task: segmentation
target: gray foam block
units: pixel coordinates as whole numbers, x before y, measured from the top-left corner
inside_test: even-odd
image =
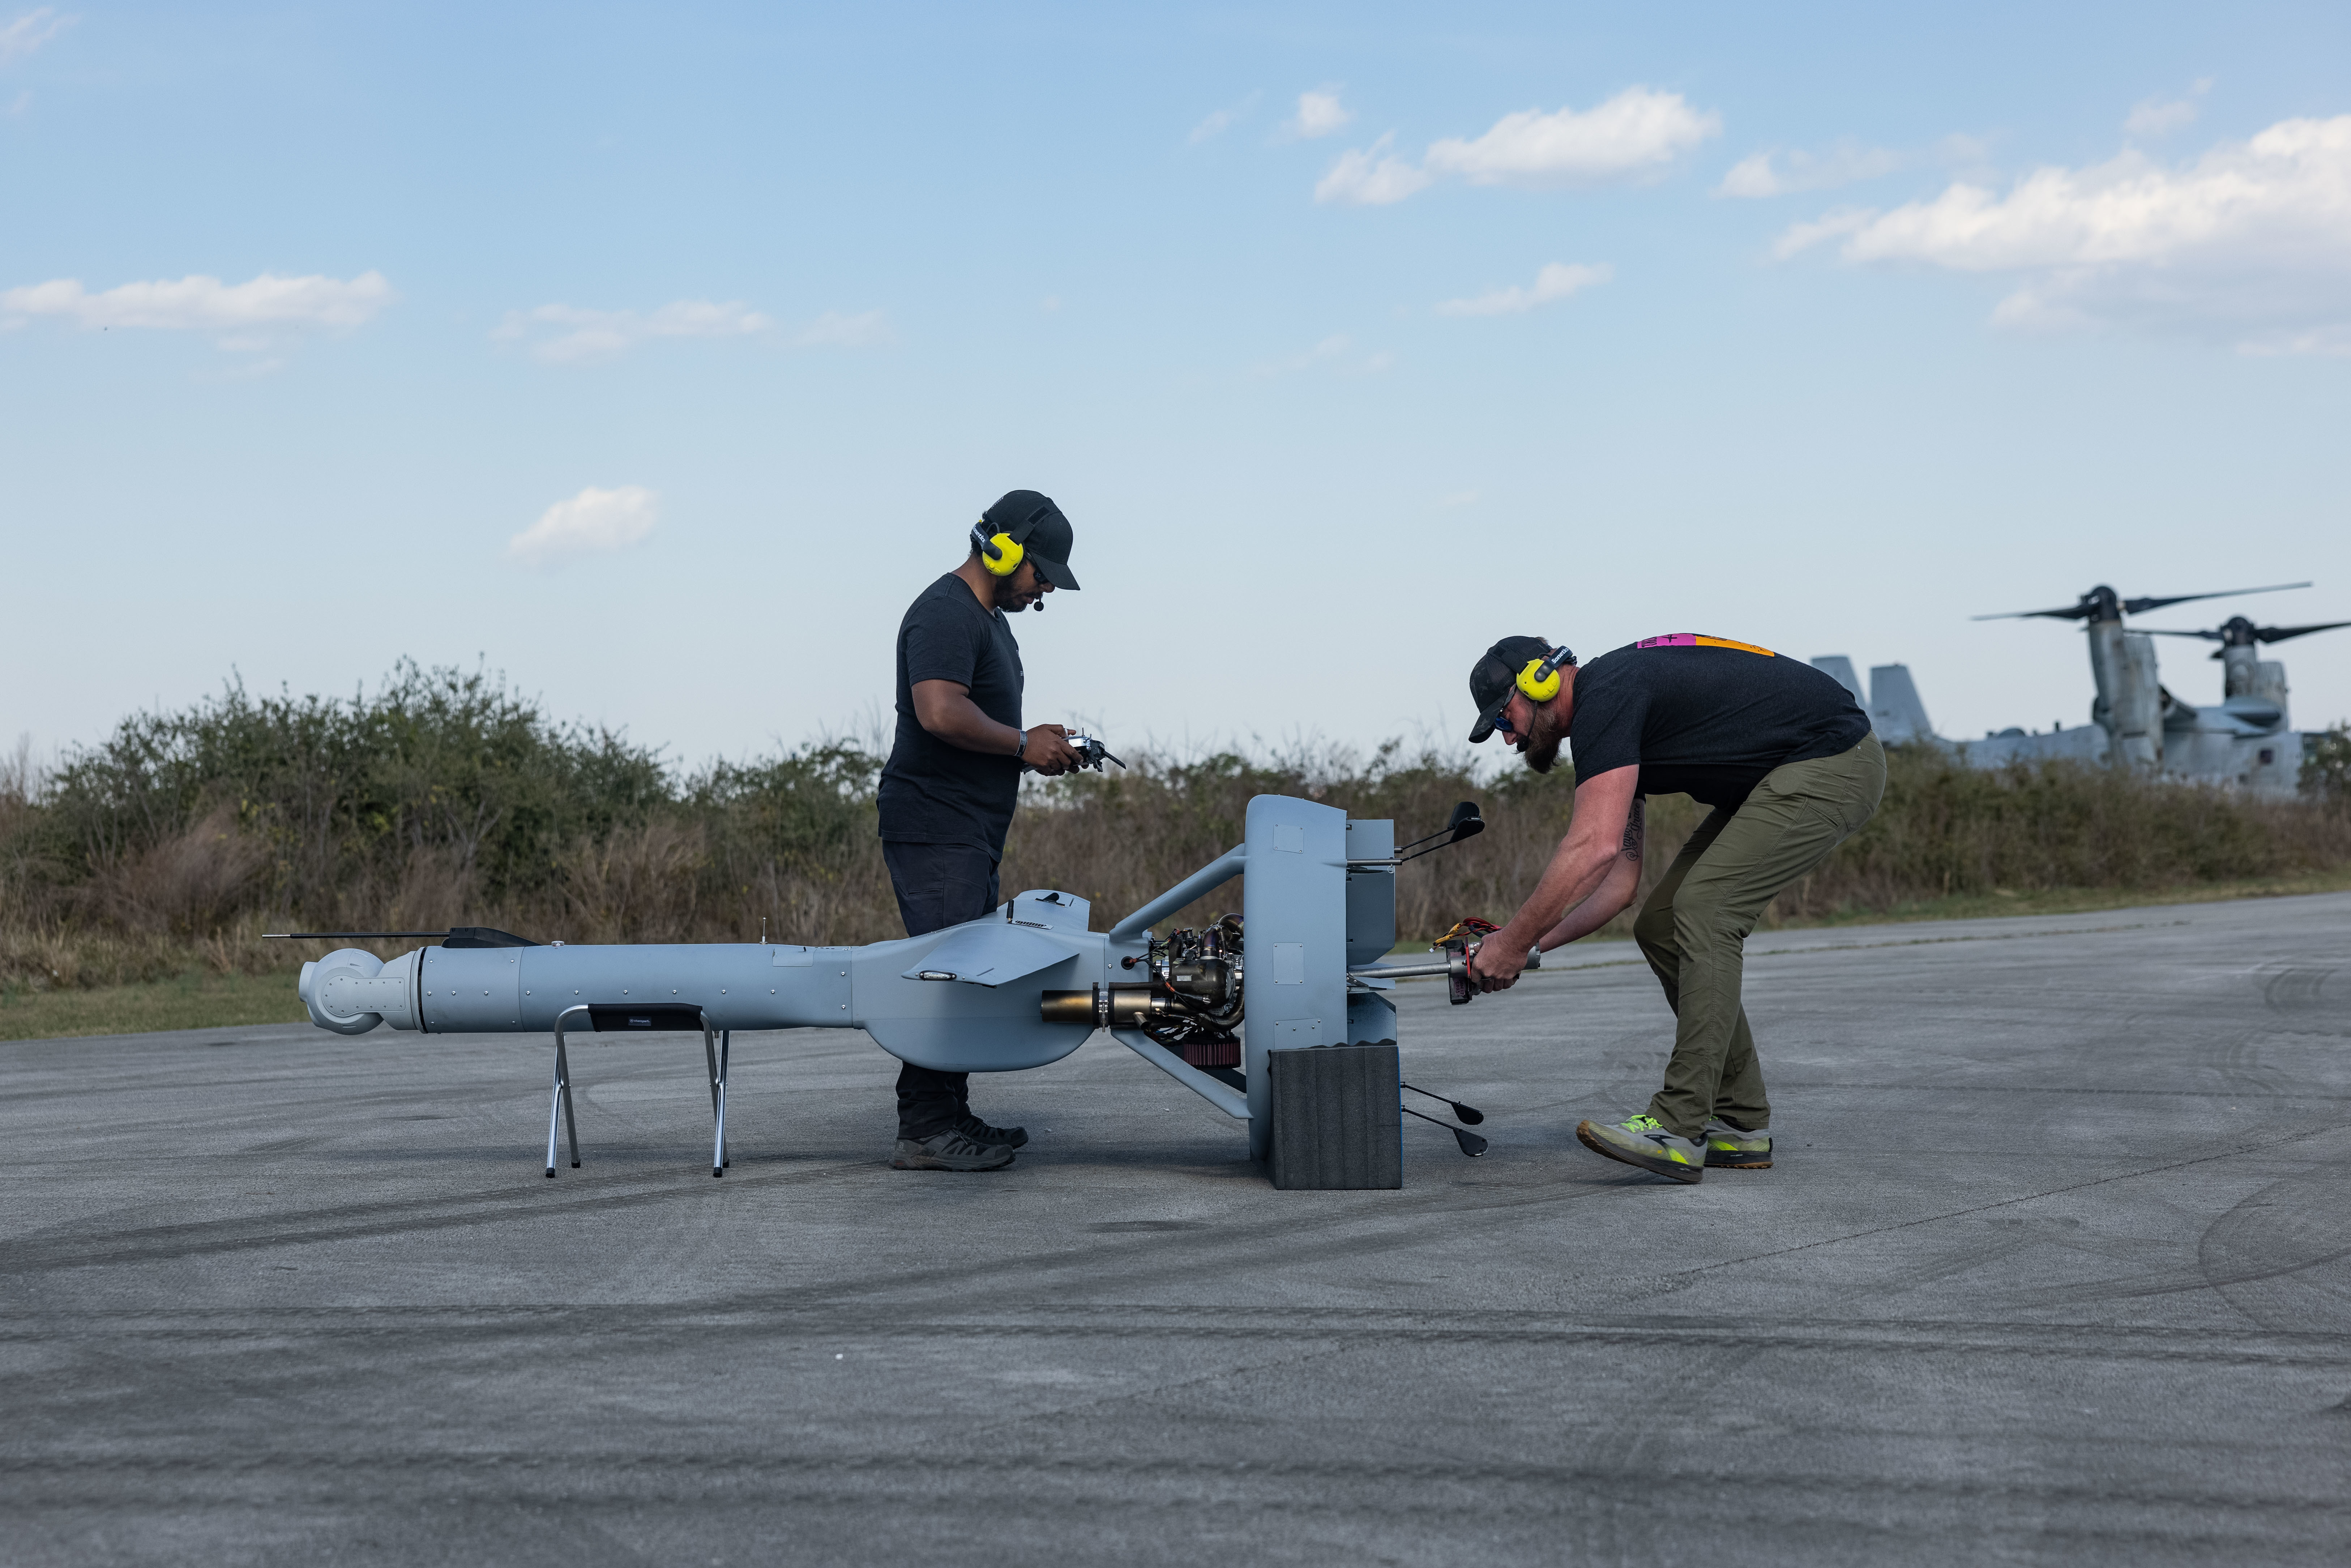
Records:
[[[1399,1051],[1393,1041],[1372,1044],[1275,1051],[1267,1057],[1272,1093],[1271,1181],[1274,1187],[1285,1189],[1361,1189],[1402,1187]]]

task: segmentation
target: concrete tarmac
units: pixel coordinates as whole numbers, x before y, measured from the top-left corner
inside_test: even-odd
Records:
[[[1279,1193],[1248,1163],[1241,1129],[1103,1037],[1049,1070],[977,1081],[976,1108],[1035,1137],[1010,1171],[971,1176],[889,1171],[893,1062],[858,1033],[799,1031],[737,1040],[731,1173],[713,1181],[699,1041],[671,1036],[577,1048],[585,1168],[540,1176],[550,1046],[533,1037],[331,1036],[303,1026],[0,1045],[0,1558],[10,1563],[1264,1563],[1737,1564],[2345,1563],[2351,1543],[2351,894],[1763,936],[1751,942],[1748,995],[1776,1106],[1777,1166],[1676,1186],[1578,1147],[1575,1121],[1638,1112],[1657,1082],[1670,1022],[1629,946],[1567,953],[1513,993],[1449,1009],[1437,983],[1400,988],[1407,1076],[1487,1110],[1492,1153],[1470,1162],[1439,1129],[1408,1122],[1403,1192]]]

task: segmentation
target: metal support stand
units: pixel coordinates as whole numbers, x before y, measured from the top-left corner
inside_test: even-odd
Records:
[[[731,1030],[719,1031],[714,1057],[710,1031],[705,1022],[704,1030],[706,1063],[709,1069],[714,1116],[713,1177],[722,1177],[731,1162],[726,1142],[726,1100],[728,1063],[731,1046]]]
[[[569,1127],[571,1168],[580,1168],[579,1146],[565,1043],[566,1022],[578,1017],[584,1019],[590,1010],[585,1005],[570,1008],[559,1014],[554,1025],[555,1049],[554,1081],[545,1174],[551,1180],[556,1175],[557,1145],[559,1116]]]
[[[714,1118],[712,1176],[722,1178],[731,1160],[726,1135],[726,1099],[731,1054],[731,1030],[714,1030],[699,1006],[666,1005],[650,1009],[584,1003],[562,1010],[554,1021],[555,1063],[545,1174],[550,1179],[556,1176],[559,1133],[568,1131],[571,1168],[581,1167],[565,1035],[568,1028],[577,1028],[583,1022],[597,1032],[645,1030],[699,1030],[703,1038]]]

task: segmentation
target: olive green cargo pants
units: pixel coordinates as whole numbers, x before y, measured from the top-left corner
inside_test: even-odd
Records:
[[[1884,790],[1886,762],[1874,734],[1838,756],[1785,764],[1769,773],[1737,810],[1715,809],[1701,823],[1643,905],[1634,925],[1636,939],[1677,1016],[1676,1042],[1662,1087],[1647,1113],[1677,1135],[1697,1140],[1710,1114],[1743,1129],[1769,1126],[1770,1108],[1750,1025],[1742,1006],[1743,942],[1773,896],[1807,873],[1874,814]]]

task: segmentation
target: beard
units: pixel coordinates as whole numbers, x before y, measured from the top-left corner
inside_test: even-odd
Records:
[[[1565,736],[1564,731],[1552,724],[1546,709],[1538,708],[1535,712],[1531,731],[1520,751],[1530,768],[1538,774],[1547,774],[1555,768]]]
[[[1008,614],[1032,609],[1040,609],[1051,586],[1040,569],[1032,562],[1024,560],[1012,574],[995,580],[995,608]]]

